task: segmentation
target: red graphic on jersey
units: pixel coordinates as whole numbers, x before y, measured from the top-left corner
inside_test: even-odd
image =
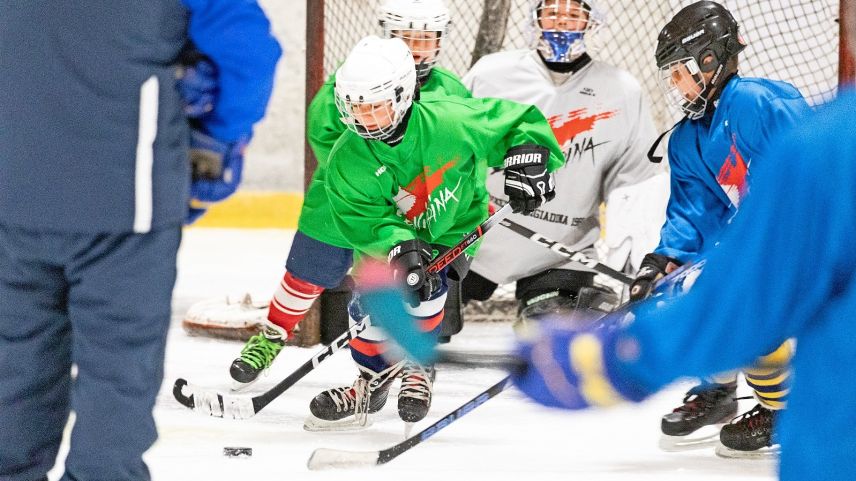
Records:
[[[409,184],[405,187],[401,189],[395,200],[405,214],[406,218],[411,221],[426,211],[427,206],[430,194],[443,182],[443,174],[457,163],[457,159],[447,163],[434,172],[429,174],[428,167],[424,167],[424,172],[420,174]]]
[[[747,193],[749,188],[748,182],[748,167],[736,145],[736,138],[734,138],[731,145],[729,154],[722,166],[717,176],[717,181],[731,201],[734,206],[739,208],[740,203]]]
[[[581,108],[583,109],[573,110],[564,115],[559,115],[553,116],[548,119],[559,145],[563,147],[578,135],[592,130],[598,121],[608,119],[614,117],[618,112],[618,110],[608,111],[592,115],[587,115],[587,108]]]

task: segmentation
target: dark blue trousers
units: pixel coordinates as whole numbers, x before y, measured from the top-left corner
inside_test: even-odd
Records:
[[[165,341],[170,319],[171,296],[176,276],[176,255],[182,234],[179,225],[145,234],[76,234],[35,231],[0,225],[0,481],[29,481],[43,478],[54,464],[70,409],[77,413],[63,481],[98,481],[149,480],[149,473],[140,456],[153,444],[157,436],[151,409],[162,381]],[[75,378],[71,376],[72,363],[79,369]]]

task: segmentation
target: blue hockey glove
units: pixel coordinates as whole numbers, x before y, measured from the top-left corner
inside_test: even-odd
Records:
[[[243,139],[236,142],[226,143],[213,138],[196,129],[191,129],[190,156],[193,172],[190,195],[190,210],[186,223],[192,223],[212,204],[224,200],[235,192],[241,181],[244,150],[248,141]]]
[[[216,66],[206,57],[200,53],[183,54],[182,67],[179,71],[177,86],[184,104],[184,114],[190,118],[199,118],[212,111],[214,108],[218,93],[218,75]]]
[[[680,261],[664,255],[653,253],[649,253],[644,257],[636,278],[631,285],[629,296],[630,301],[637,301],[648,297],[657,281],[673,271],[682,265]]]
[[[581,409],[593,406],[609,406],[626,400],[639,401],[648,394],[636,387],[623,382],[616,376],[619,370],[617,365],[616,342],[620,335],[619,331],[603,329],[587,331],[573,330],[551,321],[543,325],[535,338],[529,341],[521,341],[518,345],[517,354],[524,360],[527,367],[518,372],[512,374],[512,380],[521,391],[542,405],[566,409]]]
[[[514,212],[528,215],[532,213],[543,203],[552,200],[555,196],[555,185],[553,177],[547,170],[547,163],[550,153],[546,147],[533,144],[525,144],[509,149],[504,160],[504,166],[505,182],[504,193],[509,196],[509,202],[512,206]]]

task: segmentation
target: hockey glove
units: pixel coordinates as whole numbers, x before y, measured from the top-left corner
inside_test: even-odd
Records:
[[[211,60],[192,46],[188,46],[182,53],[180,57],[181,68],[179,69],[177,87],[184,104],[184,114],[190,118],[199,118],[213,110],[218,94],[218,77],[217,68]]]
[[[401,242],[394,247],[388,254],[388,262],[393,267],[393,279],[402,284],[410,295],[405,297],[412,306],[416,306],[420,302],[429,300],[433,292],[440,288],[442,280],[438,273],[429,273],[425,270],[431,261],[433,254],[431,246],[422,240],[415,239]]]
[[[621,378],[616,346],[619,338],[631,356],[637,351],[631,349],[636,345],[627,341],[620,331],[603,329],[592,331],[580,331],[553,323],[544,323],[535,338],[518,344],[517,354],[524,362],[525,367],[512,374],[512,380],[521,391],[537,402],[547,406],[568,409],[581,409],[593,406],[609,406],[626,400],[639,401],[647,395],[645,391]]]
[[[244,139],[228,143],[220,141],[208,135],[197,129],[191,129],[190,158],[193,171],[193,176],[190,192],[190,210],[186,223],[193,223],[211,204],[222,201],[235,192],[241,180],[244,150],[248,141]]]
[[[681,266],[681,262],[670,257],[654,253],[649,253],[643,259],[637,277],[631,285],[629,297],[630,301],[637,301],[643,299],[651,294],[652,289],[657,281]]]
[[[528,215],[534,212],[542,203],[552,200],[555,196],[555,184],[552,174],[548,173],[546,167],[550,152],[546,147],[533,144],[527,144],[514,147],[507,152],[504,162],[505,186],[504,191],[508,198],[514,212]]]

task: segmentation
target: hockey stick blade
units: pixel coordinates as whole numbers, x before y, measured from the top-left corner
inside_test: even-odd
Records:
[[[247,396],[232,396],[220,394],[215,390],[206,389],[190,384],[184,378],[180,378],[175,381],[173,389],[173,394],[176,400],[181,404],[197,412],[214,417],[237,419],[245,419],[251,417],[255,414],[253,399]],[[186,390],[190,394],[184,394]]]
[[[181,377],[174,382],[173,395],[180,404],[197,412],[214,417],[237,419],[246,419],[255,415],[272,401],[291,387],[313,370],[322,362],[347,345],[355,337],[372,324],[367,318],[355,324],[330,344],[326,346],[292,373],[269,390],[256,396],[236,394],[224,394],[212,389],[207,389],[191,384]]]
[[[320,448],[313,452],[308,461],[307,465],[310,470],[340,469],[359,468],[374,466],[380,464],[379,459],[380,451],[372,451],[362,452]]]
[[[502,392],[511,384],[510,377],[506,377],[501,380],[452,412],[420,432],[393,446],[379,451],[354,451],[320,448],[315,450],[308,461],[307,465],[310,470],[335,469],[375,466],[387,463],[417,445],[429,439],[438,432]]]

